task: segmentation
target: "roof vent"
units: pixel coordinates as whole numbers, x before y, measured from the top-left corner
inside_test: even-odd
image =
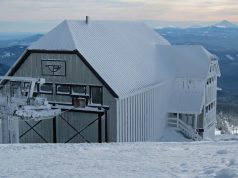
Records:
[[[90,20],[88,15],[87,17],[86,15],[86,24],[89,24],[89,20]]]

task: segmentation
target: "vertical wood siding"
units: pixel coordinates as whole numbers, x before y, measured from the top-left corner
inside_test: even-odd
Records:
[[[148,88],[124,97],[118,99],[117,104],[118,102],[117,108],[118,112],[117,113],[118,122],[117,123],[117,141],[122,142],[147,141],[158,141],[160,138],[166,124],[167,113],[167,109],[168,103],[170,83],[169,82],[163,84]]]
[[[107,89],[89,69],[76,54],[65,54],[57,53],[59,54],[41,53],[32,53],[25,61],[17,71],[16,70],[15,76],[30,77],[41,77],[46,79],[46,82],[59,83],[70,83],[90,85],[98,85],[103,86],[103,99],[104,105],[108,105],[110,108],[108,112],[108,136],[110,142],[116,141],[116,123],[116,100]],[[45,59],[58,60],[66,60],[66,76],[48,76],[42,75],[41,70],[41,60]],[[64,114],[64,117],[77,128],[80,129],[84,123],[88,123],[91,119],[95,119],[97,115],[77,113],[68,112],[70,113]],[[46,120],[41,123],[34,128],[41,133],[46,138],[48,142],[52,142],[52,120]],[[60,135],[58,135],[59,142],[63,142],[67,138],[73,134],[72,129],[69,128],[68,125],[59,119],[57,122],[57,127],[59,130]],[[21,140],[20,139],[21,143],[33,143],[44,142],[40,137],[32,131],[25,135]],[[42,97],[46,97],[50,101],[67,102],[71,102],[71,97],[63,95],[49,94],[41,94]],[[90,138],[93,142],[96,141],[97,129],[92,126],[89,130],[84,132],[84,136]],[[25,133],[23,132],[30,128],[27,124],[20,120],[20,134]],[[71,142],[81,142],[79,135]],[[36,122],[33,121],[29,123],[33,126]]]

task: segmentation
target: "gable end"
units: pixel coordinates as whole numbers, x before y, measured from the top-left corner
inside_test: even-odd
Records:
[[[20,67],[24,62],[30,55],[30,54],[35,53],[51,53],[55,54],[59,53],[64,54],[74,54],[78,56],[82,61],[89,69],[98,79],[108,90],[113,96],[113,97],[118,98],[118,96],[115,92],[105,81],[94,69],[87,61],[84,57],[78,50],[70,51],[66,51],[48,50],[26,50],[25,52],[15,65],[8,71],[6,75],[11,76],[13,76]]]

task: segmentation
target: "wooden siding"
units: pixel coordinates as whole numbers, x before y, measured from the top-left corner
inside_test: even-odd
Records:
[[[50,54],[46,53],[32,53],[25,61],[16,72],[14,76],[40,77],[45,78],[46,82],[59,83],[70,83],[90,85],[98,85],[103,86],[103,101],[104,105],[108,105],[110,108],[108,112],[108,133],[109,141],[116,141],[116,100],[111,94],[103,85],[100,81],[90,70],[76,54],[64,54],[59,52],[58,54],[54,53]],[[46,59],[55,60],[66,60],[66,76],[46,76],[42,75],[41,70],[41,61]],[[66,119],[71,119],[72,124],[76,125],[76,127],[80,128],[80,124],[85,122],[85,120],[90,120],[97,117],[97,115],[92,116],[92,114],[73,113],[69,112],[70,113],[65,114]],[[38,125],[37,128],[51,143],[52,141],[52,120],[47,120]],[[71,102],[71,97],[62,95],[57,95],[54,93],[53,95],[49,94],[42,94],[41,96],[45,97],[50,101],[67,102]],[[70,135],[70,130],[67,126],[63,127],[60,119],[57,123],[58,130],[60,128],[59,142],[63,141],[65,136]],[[32,131],[20,142],[40,142],[37,135]],[[97,129],[90,129],[90,132],[86,132],[83,134],[95,141],[95,136],[97,133]],[[20,133],[23,133],[29,126],[24,123],[25,122],[20,121]],[[80,142],[79,136],[72,142]],[[34,125],[34,122],[30,123]]]
[[[2,120],[0,118],[0,143],[2,143]]]
[[[162,135],[167,119],[167,108],[169,99],[170,83],[171,82],[167,82],[160,85],[160,84],[134,93],[123,98],[119,98],[117,102],[118,102],[117,111],[118,116],[117,127],[117,141],[122,142],[147,141],[158,141]]]
[[[215,136],[216,109],[217,101],[217,78],[220,74],[219,67],[217,61],[212,61],[210,68],[209,74],[205,86],[205,104],[204,108],[208,107],[212,103],[216,105],[212,107],[211,110],[206,111],[206,109],[204,109],[204,118],[203,127],[204,129],[203,138],[214,138]]]

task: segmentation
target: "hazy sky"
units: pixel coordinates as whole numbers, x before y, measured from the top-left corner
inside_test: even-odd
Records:
[[[173,21],[219,21],[225,19],[235,22],[238,22],[238,0],[0,0],[0,21],[28,22],[37,21],[61,21],[65,19],[81,19],[88,15],[95,19],[111,19],[134,20],[150,20]]]

